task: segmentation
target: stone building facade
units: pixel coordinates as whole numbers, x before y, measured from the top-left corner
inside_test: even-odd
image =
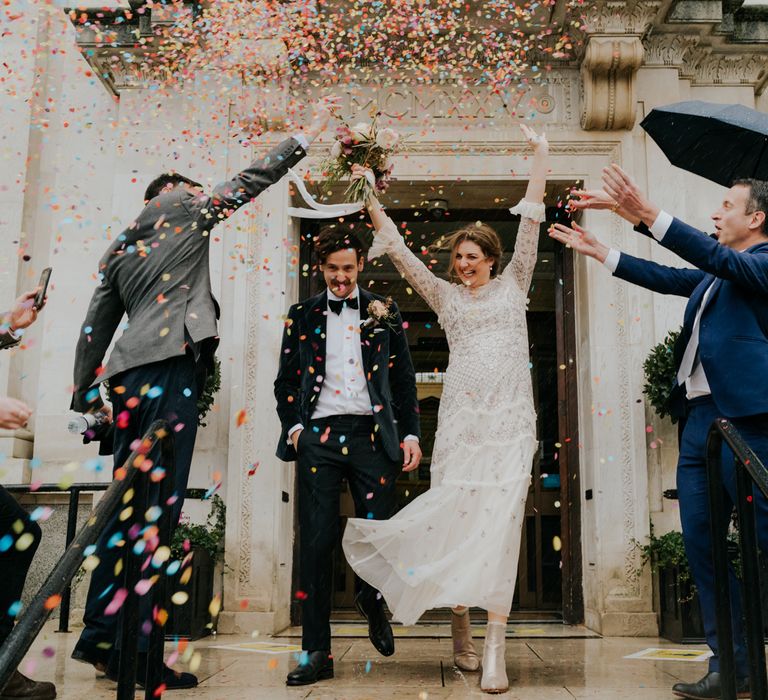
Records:
[[[221,116],[223,99],[232,118],[261,98],[246,85],[205,80],[205,75],[173,98],[152,88],[150,61],[143,76],[128,64],[129,47],[152,26],[149,14],[120,25],[117,40],[108,43],[58,5],[30,6],[19,20],[4,16],[3,52],[12,58],[14,86],[0,94],[4,127],[0,136],[0,299],[9,300],[34,285],[42,267],[54,266],[50,303],[20,349],[0,357],[0,391],[22,398],[37,409],[29,431],[0,432],[2,482],[60,481],[62,473],[78,480],[109,480],[109,463],[96,464],[95,451],[65,433],[75,343],[95,281],[96,263],[109,242],[139,211],[145,184],[170,166],[210,185],[245,166],[254,154],[277,142],[283,134],[271,132],[249,144],[234,138]],[[571,183],[599,187],[602,167],[611,161],[623,165],[659,205],[704,230],[723,189],[673,167],[637,124],[654,107],[691,98],[768,109],[768,7],[757,2],[706,0],[599,0],[584,3],[586,30],[576,57],[553,64],[547,80],[500,97],[446,82],[414,90],[387,79],[343,91],[343,112],[354,119],[374,102],[410,136],[396,166],[398,179],[414,184],[459,181],[497,192],[519,192],[527,171],[525,148],[515,124],[524,116],[546,131],[552,147],[551,178],[563,190]],[[647,538],[651,518],[659,531],[680,527],[674,502],[662,500],[663,490],[674,487],[675,429],[654,418],[643,402],[642,362],[650,347],[681,322],[683,300],[662,298],[616,281],[594,261],[567,258],[572,295],[561,371],[571,392],[575,418],[561,448],[573,469],[562,496],[570,502],[570,619],[607,635],[653,635],[657,630],[650,575],[636,575],[639,562],[635,541]],[[294,533],[293,469],[273,457],[278,424],[271,399],[284,313],[299,297],[302,277],[300,222],[288,216],[292,193],[283,181],[216,230],[211,249],[214,290],[222,305],[221,333],[222,387],[207,426],[199,435],[190,486],[209,488],[219,472],[228,509],[223,630],[275,631],[290,624]],[[582,221],[616,248],[668,264],[681,263],[609,214],[587,214]],[[299,169],[316,171],[326,147],[315,145]],[[553,26],[562,21],[559,1],[546,10]],[[205,132],[205,139],[183,139],[187,124]],[[278,88],[270,99],[277,115],[282,102]],[[249,420],[236,428],[235,416],[246,408]],[[424,112],[433,115],[428,130],[423,127]],[[79,11],[91,17],[102,10]]]

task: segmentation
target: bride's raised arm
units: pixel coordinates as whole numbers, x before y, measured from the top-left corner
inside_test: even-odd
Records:
[[[512,259],[500,277],[505,280],[513,279],[524,293],[528,291],[532,278],[537,256],[540,223],[545,219],[545,207],[543,203],[548,169],[548,143],[544,135],[538,136],[528,125],[522,124],[520,126],[528,142],[534,149],[533,163],[525,197],[510,212],[521,216],[521,222],[518,230]]]
[[[446,290],[451,287],[450,283],[438,277],[428,269],[424,263],[409,249],[395,224],[385,212],[377,199],[371,195],[367,202],[367,208],[376,231],[374,242],[374,246],[385,251],[391,259],[397,269],[416,291],[429,305],[439,315]]]

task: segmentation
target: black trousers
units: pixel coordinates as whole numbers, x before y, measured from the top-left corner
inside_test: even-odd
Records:
[[[10,614],[9,610],[14,603],[20,601],[26,577],[41,538],[41,529],[37,522],[31,521],[27,512],[6,489],[0,486],[0,571],[2,571],[2,585],[0,585],[0,644],[3,643],[13,629],[15,615]],[[32,535],[31,543],[24,548],[27,537],[21,540],[23,549],[19,550],[16,546],[21,536],[28,533]]]
[[[375,434],[373,417],[368,416],[340,415],[310,421],[299,437],[298,448],[298,491],[300,542],[300,577],[303,633],[302,648],[308,651],[331,650],[330,618],[332,599],[332,553],[340,538],[339,502],[342,480],[346,478],[354,501],[356,518],[386,519],[391,516],[395,505],[395,482],[401,465],[388,458]],[[357,591],[373,591],[370,585],[356,578]]]
[[[196,370],[195,358],[188,354],[136,368],[117,375],[110,380],[112,402],[116,426],[114,444],[114,467],[120,467],[130,455],[132,442],[141,438],[156,419],[167,419],[175,428],[175,449],[176,459],[175,490],[178,497],[172,507],[172,525],[178,522],[186,491],[198,424]],[[123,526],[116,512],[97,543],[98,565],[91,575],[84,616],[85,627],[80,638],[84,644],[109,648],[115,644],[118,634],[118,615],[104,615],[105,609],[113,598],[115,591],[123,586],[124,576],[115,574],[115,566],[123,554],[123,547],[115,546],[113,536],[119,532],[123,534]],[[150,600],[146,595],[141,604],[141,621],[151,617]],[[154,504],[159,501],[160,484],[151,483],[150,499]],[[148,637],[142,633],[138,641],[139,651],[148,651]],[[148,455],[157,465],[160,455],[159,445]],[[114,389],[120,386],[125,389],[119,392]]]

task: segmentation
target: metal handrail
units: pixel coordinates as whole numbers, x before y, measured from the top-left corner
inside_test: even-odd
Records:
[[[128,532],[138,536],[144,525],[143,519],[149,504],[149,474],[147,456],[156,444],[160,444],[162,465],[166,472],[160,486],[160,504],[167,504],[173,495],[175,479],[175,460],[174,433],[168,421],[158,420],[151,425],[138,446],[116,472],[114,479],[80,531],[59,560],[29,605],[0,649],[0,688],[4,687],[28,651],[54,607],[49,602],[62,594],[82,565],[85,550],[98,540],[112,516],[121,508],[130,514],[127,518]],[[129,592],[121,609],[122,621],[117,700],[133,700],[135,694],[139,621],[139,597],[134,588],[141,577],[141,553],[137,553],[127,538],[124,548],[125,564],[125,588]],[[162,696],[161,681],[164,635],[162,624],[154,624],[150,635],[145,692],[146,700]],[[159,523],[159,546],[170,546],[171,519],[169,507],[163,507]],[[166,576],[160,576],[150,595],[162,606],[165,602]]]
[[[32,486],[32,484],[25,484],[3,485],[4,489],[10,493],[35,495],[40,494],[58,494],[69,492],[69,501],[66,527],[65,548],[69,547],[76,535],[77,521],[80,494],[105,491],[110,487],[112,482],[78,482],[64,488],[60,485],[49,483]],[[71,609],[71,583],[69,583],[61,594],[61,602],[59,606],[59,626],[57,632],[62,633],[69,633],[69,620]],[[200,488],[186,488],[185,501],[192,500],[205,500],[208,495],[208,490]]]
[[[719,659],[720,663],[721,695],[722,700],[736,700],[737,694],[729,582],[729,569],[727,549],[727,533],[730,513],[726,505],[726,494],[722,476],[722,445],[724,440],[732,451],[735,459],[736,505],[739,525],[739,542],[742,566],[742,584],[746,637],[749,659],[751,697],[755,700],[768,700],[768,679],[766,675],[763,616],[760,584],[753,484],[768,498],[768,470],[734,427],[727,419],[719,418],[713,422],[708,434],[706,463],[710,510]]]

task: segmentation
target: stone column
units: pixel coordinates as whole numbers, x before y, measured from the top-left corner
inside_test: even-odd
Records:
[[[248,218],[238,237],[245,258],[234,272],[232,303],[232,351],[234,356],[229,391],[230,415],[226,499],[228,508],[226,543],[227,565],[224,602],[220,628],[224,632],[275,632],[290,625],[294,498],[294,465],[281,462],[274,454],[281,430],[275,407],[273,384],[278,368],[285,313],[298,297],[298,223],[288,217],[289,187],[285,178],[250,203]],[[286,98],[279,86],[273,86],[261,95],[244,89],[233,108],[233,113],[255,114],[275,126],[285,114]],[[279,143],[287,134],[272,133],[254,142],[253,150],[242,149],[241,158],[252,159]],[[238,414],[246,420],[238,428]]]

